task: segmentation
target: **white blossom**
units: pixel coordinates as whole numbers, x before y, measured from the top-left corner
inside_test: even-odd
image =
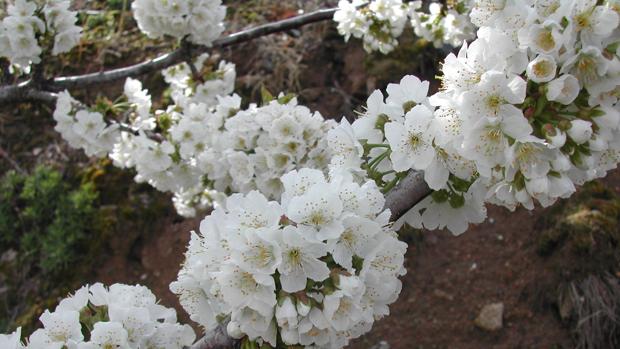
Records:
[[[180,349],[191,345],[196,337],[190,326],[176,323],[176,313],[173,309],[157,304],[157,300],[148,288],[138,285],[134,286],[115,284],[108,288],[100,284],[84,286],[71,295],[61,301],[53,312],[46,310],[39,318],[44,327],[30,334],[27,347],[20,344],[20,329],[10,336],[0,335],[0,346],[9,349],[25,348],[34,349],[51,349],[70,348],[89,349],[96,348],[101,349],[116,348],[137,349],[146,347],[160,349]]]
[[[384,313],[400,291],[398,277],[404,274],[404,254],[407,246],[395,239],[388,223],[390,212],[383,210],[383,196],[374,182],[355,182],[353,174],[342,171],[334,178],[326,179],[322,171],[303,168],[288,173],[281,178],[284,189],[282,204],[270,201],[256,191],[232,196],[201,223],[201,234],[193,234],[178,279],[170,285],[193,320],[210,329],[217,327],[218,320],[230,316],[226,329],[230,336],[275,344],[277,331],[287,345],[329,345],[338,349],[370,329],[375,318],[367,316],[366,310],[376,307]],[[373,282],[379,277],[385,282],[381,295],[365,295],[367,278]]]
[[[163,2],[155,0],[136,0],[132,4],[133,13],[140,29],[150,37],[157,38],[168,35],[178,38],[188,36],[190,41],[197,44],[209,46],[224,30],[223,20],[226,14],[226,8],[221,4],[221,0],[202,0],[189,2],[176,0]]]
[[[71,2],[67,0],[49,0],[43,1],[17,0],[7,5],[7,14],[0,24],[0,55],[8,58],[12,64],[21,67],[25,72],[29,71],[30,64],[37,64],[41,62],[40,57],[44,50],[39,41],[48,36],[52,39],[53,45],[50,53],[55,56],[69,51],[79,43],[82,33],[82,28],[76,25],[78,12],[69,10]]]
[[[576,119],[578,120],[572,120],[570,128],[567,131],[569,137],[574,140],[577,144],[581,144],[587,142],[591,138],[593,133],[592,128],[592,123],[588,121]]]
[[[569,74],[565,74],[554,80],[550,82],[547,86],[547,91],[546,96],[548,100],[552,101],[556,101],[565,105],[568,105],[572,103],[578,95],[580,90],[579,81],[573,76]]]
[[[0,334],[0,347],[8,349],[22,349],[23,347],[22,343],[21,342],[21,327],[19,327],[16,331],[11,334],[7,335]]]

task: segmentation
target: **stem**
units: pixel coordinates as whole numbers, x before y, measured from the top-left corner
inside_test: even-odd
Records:
[[[375,170],[376,166],[377,166],[392,152],[388,149],[376,158],[371,161],[368,165],[371,171]]]
[[[391,181],[380,191],[384,194],[388,192],[393,189],[396,185],[398,183],[399,179],[398,176]]]
[[[186,50],[185,55],[186,53],[185,63],[189,66],[192,76],[193,80],[197,82],[203,83],[205,82],[200,73],[196,67],[193,60],[192,51],[192,45],[188,40],[187,42],[188,37],[186,37],[182,39],[181,44],[181,48],[185,49]]]
[[[365,147],[369,149],[378,148],[387,148],[391,147],[387,144],[374,144],[368,143],[364,145],[366,146]]]

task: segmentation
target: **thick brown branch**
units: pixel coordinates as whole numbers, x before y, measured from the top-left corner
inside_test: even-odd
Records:
[[[386,194],[386,199],[385,208],[391,210],[392,215],[390,220],[395,221],[404,215],[411,208],[431,193],[431,190],[424,180],[424,176],[423,172],[415,171],[411,170],[405,178],[400,181],[394,188]]]
[[[224,325],[220,325],[215,329],[206,333],[206,334],[190,347],[189,349],[232,349],[236,348],[240,345],[239,340],[233,339],[227,335],[226,329]]]

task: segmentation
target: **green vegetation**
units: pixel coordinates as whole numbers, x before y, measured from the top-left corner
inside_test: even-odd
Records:
[[[62,172],[49,166],[37,166],[30,175],[9,171],[0,178],[0,333],[12,332],[18,326],[23,327],[23,333],[31,333],[34,329],[42,310],[56,306],[59,297],[63,297],[85,283],[92,282],[97,279],[98,265],[114,255],[126,260],[133,258],[134,248],[154,230],[153,225],[174,214],[169,197],[152,189],[149,185],[134,183],[130,172],[115,168],[109,160],[102,160],[84,167],[80,166],[64,168]]]
[[[66,183],[58,171],[41,166],[30,175],[21,175],[11,171],[6,174],[0,182],[0,251],[12,249],[18,252],[19,257],[25,265],[30,265],[53,277],[58,276],[67,269],[69,265],[77,260],[80,253],[88,248],[88,236],[93,235],[97,225],[92,223],[96,220],[96,210],[94,206],[98,196],[91,182],[73,187]]]
[[[90,269],[95,258],[84,258],[84,256],[95,255],[101,245],[102,225],[98,217],[98,194],[92,182],[81,183],[64,177],[58,170],[40,165],[29,174],[23,174],[12,171],[6,172],[0,179],[0,284],[4,286],[0,292],[0,302],[7,311],[0,310],[0,333],[23,325],[27,331],[32,329],[40,312],[54,303],[57,296],[66,294],[74,286],[73,281],[84,274],[83,270]]]

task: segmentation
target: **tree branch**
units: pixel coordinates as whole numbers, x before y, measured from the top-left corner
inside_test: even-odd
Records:
[[[427,196],[431,194],[431,190],[424,180],[424,176],[423,172],[411,170],[406,177],[399,182],[395,187],[386,194],[385,208],[391,210],[392,215],[390,220],[395,221],[401,217],[414,206]]]
[[[227,335],[226,329],[225,325],[219,325],[217,328],[209,332],[205,333],[204,337],[201,338],[188,349],[230,349],[237,348],[241,342],[232,338]]]
[[[67,89],[81,88],[93,85],[121,80],[131,77],[135,77],[162,70],[187,60],[188,47],[181,47],[171,52],[147,61],[126,67],[88,74],[55,78],[44,85],[50,91],[61,91]],[[318,10],[310,13],[262,25],[225,36],[214,41],[211,47],[196,45],[191,45],[189,50],[194,58],[212,48],[222,48],[246,42],[263,36],[296,28],[309,24],[331,19],[337,8]],[[55,94],[37,89],[32,79],[18,85],[0,86],[0,103],[12,103],[28,101],[42,101],[46,103],[55,103]]]
[[[187,60],[188,47],[180,47],[180,48],[151,60],[127,67],[96,73],[75,76],[55,78],[50,86],[58,90],[71,89],[124,79],[130,77],[134,77],[152,72],[161,70],[183,62]],[[262,25],[235,33],[229,35],[216,40],[212,43],[212,48],[222,48],[246,42],[259,37],[300,27],[309,24],[321,21],[332,19],[333,15],[337,9],[336,8],[318,10],[310,13]],[[191,44],[191,50],[192,56],[195,57],[208,51],[211,47],[195,45]]]
[[[58,94],[51,92],[39,90],[31,86],[31,82],[27,81],[18,85],[5,86],[0,88],[0,103],[4,105],[4,104],[28,101],[43,102],[49,104],[55,104]]]

